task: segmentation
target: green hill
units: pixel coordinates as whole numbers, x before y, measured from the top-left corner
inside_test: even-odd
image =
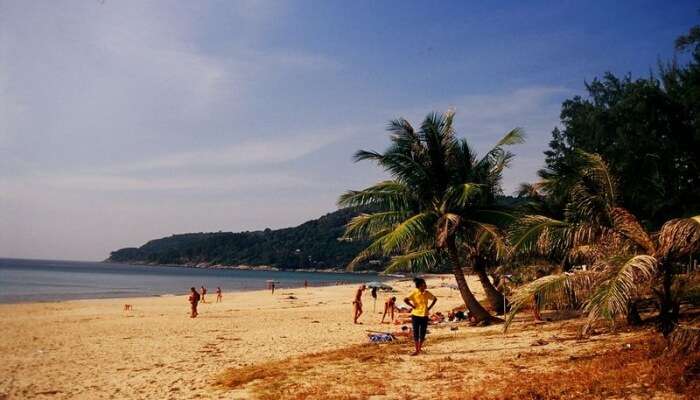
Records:
[[[153,240],[137,248],[125,248],[112,252],[106,261],[132,263],[176,264],[187,265],[205,263],[213,265],[245,265],[258,266],[263,265],[286,269],[313,268],[343,268],[369,243],[365,242],[351,242],[338,240],[344,233],[344,226],[357,212],[345,209],[333,212],[295,227],[282,229],[234,233],[230,232],[177,234],[169,237]]]

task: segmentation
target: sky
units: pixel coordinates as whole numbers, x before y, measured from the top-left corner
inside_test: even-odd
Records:
[[[358,149],[382,150],[388,145],[386,122],[402,116],[417,124],[430,111],[456,110],[456,131],[482,153],[513,127],[523,127],[528,141],[512,149],[517,156],[504,177],[504,192],[510,195],[521,182],[534,180],[553,128],[558,124],[561,101],[585,93],[584,83],[608,71],[647,77],[659,61],[674,58],[673,40],[700,21],[700,5],[694,1],[501,1],[497,2],[451,1],[117,1],[111,0],[47,1],[0,0],[0,257],[88,260],[102,260],[117,248],[138,246],[152,239],[184,232],[236,231],[293,226],[335,210],[337,197],[346,190],[363,188],[385,177],[373,164],[353,164],[351,155]]]

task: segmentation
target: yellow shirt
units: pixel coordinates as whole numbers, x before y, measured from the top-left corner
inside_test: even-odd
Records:
[[[412,315],[422,317],[428,317],[428,310],[429,302],[436,298],[426,289],[423,293],[418,289],[414,289],[411,293],[407,298],[415,305],[411,313]]]

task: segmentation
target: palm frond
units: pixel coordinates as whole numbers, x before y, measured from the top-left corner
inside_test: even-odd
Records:
[[[354,208],[375,206],[384,211],[400,209],[404,208],[411,198],[411,192],[406,185],[394,180],[386,180],[359,191],[349,191],[340,196],[337,204],[342,207],[354,207]]]
[[[700,252],[700,215],[689,218],[675,219],[666,222],[662,227],[658,236],[659,247],[658,251],[659,257],[668,258],[678,258]]]
[[[578,151],[579,155],[584,162],[583,174],[592,180],[600,191],[600,195],[605,199],[606,203],[612,206],[615,204],[617,196],[617,183],[614,177],[611,173],[607,164],[603,158],[599,155],[594,153],[589,153],[582,151]]]
[[[445,247],[449,238],[453,235],[459,224],[461,219],[459,215],[451,213],[446,213],[441,215],[439,220],[437,222],[437,227],[436,238],[435,242],[437,247],[441,248]]]
[[[405,254],[394,256],[385,270],[384,273],[407,272],[429,271],[434,268],[438,263],[439,257],[439,252],[433,248],[427,248]]]
[[[510,303],[511,307],[506,319],[503,331],[507,330],[516,314],[528,305],[539,306],[544,306],[548,304],[565,304],[570,293],[574,293],[586,290],[591,286],[591,273],[583,272],[571,273],[567,272],[559,274],[544,276],[520,287],[515,292],[510,299]],[[539,299],[538,304],[533,304],[536,295]]]
[[[443,203],[448,210],[452,208],[459,208],[466,207],[477,195],[481,193],[481,189],[482,185],[471,183],[464,183],[457,185],[453,185],[447,188],[443,201]]]
[[[498,147],[519,144],[525,143],[525,134],[523,128],[517,127],[507,133],[498,141],[494,147]]]
[[[622,261],[618,260],[611,260],[613,264],[621,264],[613,274],[609,278],[598,284],[598,287],[585,305],[585,310],[588,314],[587,322],[584,328],[584,332],[597,320],[602,318],[613,321],[616,316],[623,315],[627,312],[627,307],[630,300],[634,295],[637,287],[637,282],[650,279],[652,278],[656,270],[657,262],[654,257],[647,255],[637,255]]]
[[[655,246],[654,243],[649,235],[639,222],[635,216],[625,209],[620,207],[614,207],[612,210],[611,215],[613,223],[613,229],[620,233],[643,249],[649,254],[653,254],[655,250]]]
[[[387,211],[368,214],[366,213],[360,214],[350,220],[346,226],[345,235],[342,237],[356,239],[362,239],[375,237],[394,228],[399,223],[405,219],[407,213],[400,211]]]
[[[396,225],[394,229],[381,237],[382,243],[382,250],[384,255],[390,255],[394,252],[398,251],[403,248],[407,248],[412,243],[423,241],[428,238],[434,237],[429,230],[437,219],[436,215],[430,212],[424,212],[412,216]]]
[[[525,254],[535,252],[545,256],[547,253],[555,251],[563,252],[570,247],[571,239],[571,225],[563,221],[539,215],[526,215],[513,224],[510,230],[510,238],[514,252]]]
[[[497,260],[502,260],[508,257],[510,250],[504,234],[496,226],[475,221],[468,221],[468,223],[475,225],[478,229],[476,244],[476,249],[486,249],[493,250]]]

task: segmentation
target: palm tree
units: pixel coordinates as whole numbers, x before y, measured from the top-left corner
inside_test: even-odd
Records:
[[[643,291],[654,290],[659,298],[660,312],[660,330],[666,335],[672,331],[678,318],[678,308],[672,291],[673,275],[672,263],[700,250],[700,216],[667,221],[656,236],[648,233],[631,213],[617,205],[617,182],[600,156],[581,152],[580,157],[584,161],[579,181],[570,188],[564,219],[560,220],[541,215],[525,215],[511,229],[511,240],[515,252],[522,255],[556,254],[570,261],[591,265],[590,270],[564,273],[540,278],[521,288],[512,299],[512,308],[505,327],[510,324],[514,315],[536,295],[546,304],[566,302],[572,292],[578,298],[585,298],[584,309],[589,316],[584,332],[597,320],[602,318],[613,322],[618,315],[637,316],[634,299]],[[659,289],[653,287],[654,282],[659,285]]]
[[[450,264],[462,298],[477,320],[487,322],[495,320],[476,299],[465,280],[463,269],[465,254],[471,257],[476,249],[485,247],[472,240],[477,237],[497,248],[496,225],[508,218],[508,214],[494,207],[490,208],[500,187],[500,178],[512,155],[504,150],[504,146],[522,142],[523,136],[519,129],[515,129],[504,136],[486,156],[478,160],[465,139],[456,139],[453,127],[453,112],[442,114],[430,113],[417,132],[405,118],[389,122],[392,144],[384,153],[360,151],[355,154],[355,161],[373,160],[392,176],[391,180],[381,182],[360,191],[349,191],[340,197],[339,206],[360,207],[372,210],[351,220],[346,229],[346,237],[372,238],[372,243],[352,261],[348,268],[373,255],[393,256],[388,271],[403,268],[429,268],[442,264]],[[487,276],[481,283],[492,285]],[[498,303],[504,302],[500,296]],[[493,292],[500,294],[494,287]]]

